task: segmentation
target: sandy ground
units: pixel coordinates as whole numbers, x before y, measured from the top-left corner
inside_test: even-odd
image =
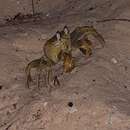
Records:
[[[44,20],[33,23],[33,22],[24,24],[4,26],[0,28],[0,101],[0,130],[130,130],[130,22],[114,21],[97,23],[96,21],[107,18],[126,18],[130,19],[130,0],[81,0],[67,0],[60,8],[56,8],[49,12],[47,16],[43,18]],[[42,52],[42,48],[46,40],[52,36],[57,30],[61,30],[64,25],[68,25],[71,31],[78,25],[93,25],[103,36],[106,42],[105,48],[94,51],[92,56],[88,59],[81,55],[79,57],[79,62],[83,62],[85,64],[76,68],[72,73],[60,76],[61,87],[53,88],[50,94],[47,93],[44,83],[43,86],[39,91],[36,87],[36,83],[31,84],[31,88],[29,89],[25,87],[25,74],[24,69],[28,62],[41,56]],[[92,39],[95,44],[98,42],[94,39]],[[71,104],[69,107],[68,103]]]

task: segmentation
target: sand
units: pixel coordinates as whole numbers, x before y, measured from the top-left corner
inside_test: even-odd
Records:
[[[1,25],[0,28],[0,99],[0,130],[130,130],[130,22],[126,21],[119,21],[119,20],[104,22],[97,22],[98,20],[116,18],[123,18],[130,19],[130,0],[80,0],[67,0],[59,3],[61,5],[58,9],[58,5],[50,10],[42,19],[34,22],[30,22],[12,25]],[[78,56],[78,62],[85,64],[75,68],[71,73],[60,76],[59,77],[61,83],[61,87],[53,87],[51,93],[48,93],[44,83],[42,84],[40,90],[37,88],[35,80],[31,85],[29,90],[25,84],[26,79],[25,70],[26,65],[32,60],[39,57],[43,54],[42,49],[46,40],[53,36],[57,30],[61,30],[66,24],[72,32],[76,26],[93,25],[104,38],[106,43],[104,48],[94,49],[92,57],[87,58],[80,54]],[[94,45],[100,45],[96,39],[90,37]],[[36,79],[35,74],[33,79]],[[55,0],[55,6],[57,1]]]

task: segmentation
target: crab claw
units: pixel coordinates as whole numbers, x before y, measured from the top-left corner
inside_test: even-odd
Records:
[[[74,68],[75,66],[74,61],[72,57],[71,53],[65,53],[63,54],[64,56],[63,69],[64,72],[66,73],[71,72]]]
[[[76,44],[79,44],[79,50],[85,55],[91,56],[92,54],[92,42],[89,40],[85,38],[82,39],[77,41],[79,42]]]
[[[93,26],[83,26],[75,28],[75,29],[71,34],[72,44],[74,43],[72,42],[78,41],[76,40],[83,38],[81,37],[85,38],[88,38],[89,34],[90,35],[94,36],[101,44],[103,48],[105,44],[105,41],[101,34],[98,32],[97,31]]]

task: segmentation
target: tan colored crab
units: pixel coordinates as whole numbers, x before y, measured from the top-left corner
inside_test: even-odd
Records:
[[[56,39],[51,38],[53,39],[49,40],[49,42],[47,41],[48,45],[47,43],[48,51],[50,53],[48,53],[50,57],[46,57],[46,55],[44,58],[42,57],[38,59],[36,59],[32,61],[27,65],[25,70],[27,79],[26,81],[28,89],[29,88],[29,84],[32,80],[31,75],[31,69],[34,68],[39,72],[37,76],[37,85],[39,88],[39,84],[40,72],[43,70],[45,70],[47,74],[46,76],[46,80],[47,86],[50,86],[50,84],[53,71],[52,67],[58,63],[59,61],[63,61],[63,72],[70,72],[74,67],[74,61],[72,59],[71,51],[68,51],[67,47],[66,49],[66,44],[64,40],[62,40],[61,35],[58,31],[56,34]],[[54,84],[59,84],[59,82],[57,76],[55,76],[53,77],[54,81]]]
[[[105,44],[105,42],[102,36],[96,30],[93,26],[87,26],[77,27],[70,33],[68,28],[66,25],[63,30],[61,32],[57,31],[57,32],[53,37],[46,41],[46,42],[43,48],[45,56],[44,54],[44,57],[46,58],[40,58],[32,61],[28,64],[26,68],[27,81],[27,85],[29,88],[29,82],[31,81],[31,77],[30,73],[32,68],[36,68],[39,73],[42,69],[46,69],[47,71],[46,77],[48,85],[50,82],[50,78],[52,74],[52,66],[56,65],[59,61],[63,61],[63,68],[64,72],[71,72],[75,66],[74,61],[74,60],[71,53],[76,49],[78,49],[85,55],[92,55],[92,50],[93,48],[92,43],[88,38],[89,35],[91,35],[98,39],[102,46],[103,48]],[[57,76],[54,76],[54,85],[57,81],[58,85],[59,83]],[[37,84],[39,87],[39,76],[36,77],[38,77]]]

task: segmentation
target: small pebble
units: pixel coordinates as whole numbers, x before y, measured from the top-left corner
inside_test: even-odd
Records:
[[[48,103],[49,102],[44,102],[44,107],[46,107]]]
[[[20,1],[17,1],[18,6],[20,3]]]
[[[72,101],[71,103],[70,101],[68,104],[69,107],[72,107],[73,105]]]
[[[117,64],[119,62],[114,58],[112,58],[111,61],[112,63]]]
[[[15,104],[17,103],[13,104],[13,108],[16,109],[17,108],[17,104]]]
[[[16,47],[15,51],[18,52],[19,51]]]
[[[83,99],[87,99],[87,97],[83,97]]]
[[[77,92],[73,92],[77,95],[80,93]]]
[[[97,80],[93,79],[92,81],[95,82]]]
[[[46,17],[49,17],[50,15],[50,13],[48,13],[47,12]]]
[[[17,82],[18,78],[19,77],[14,77],[14,81],[15,79]]]
[[[0,91],[3,87],[2,84],[1,86],[0,84]]]
[[[124,88],[127,88],[126,84],[125,86],[124,84]]]
[[[91,7],[87,10],[91,10],[90,11],[94,9],[95,8]]]
[[[128,67],[126,66],[124,68],[126,72],[128,69]]]
[[[7,114],[8,117],[11,113],[9,111],[8,110],[6,114]]]

